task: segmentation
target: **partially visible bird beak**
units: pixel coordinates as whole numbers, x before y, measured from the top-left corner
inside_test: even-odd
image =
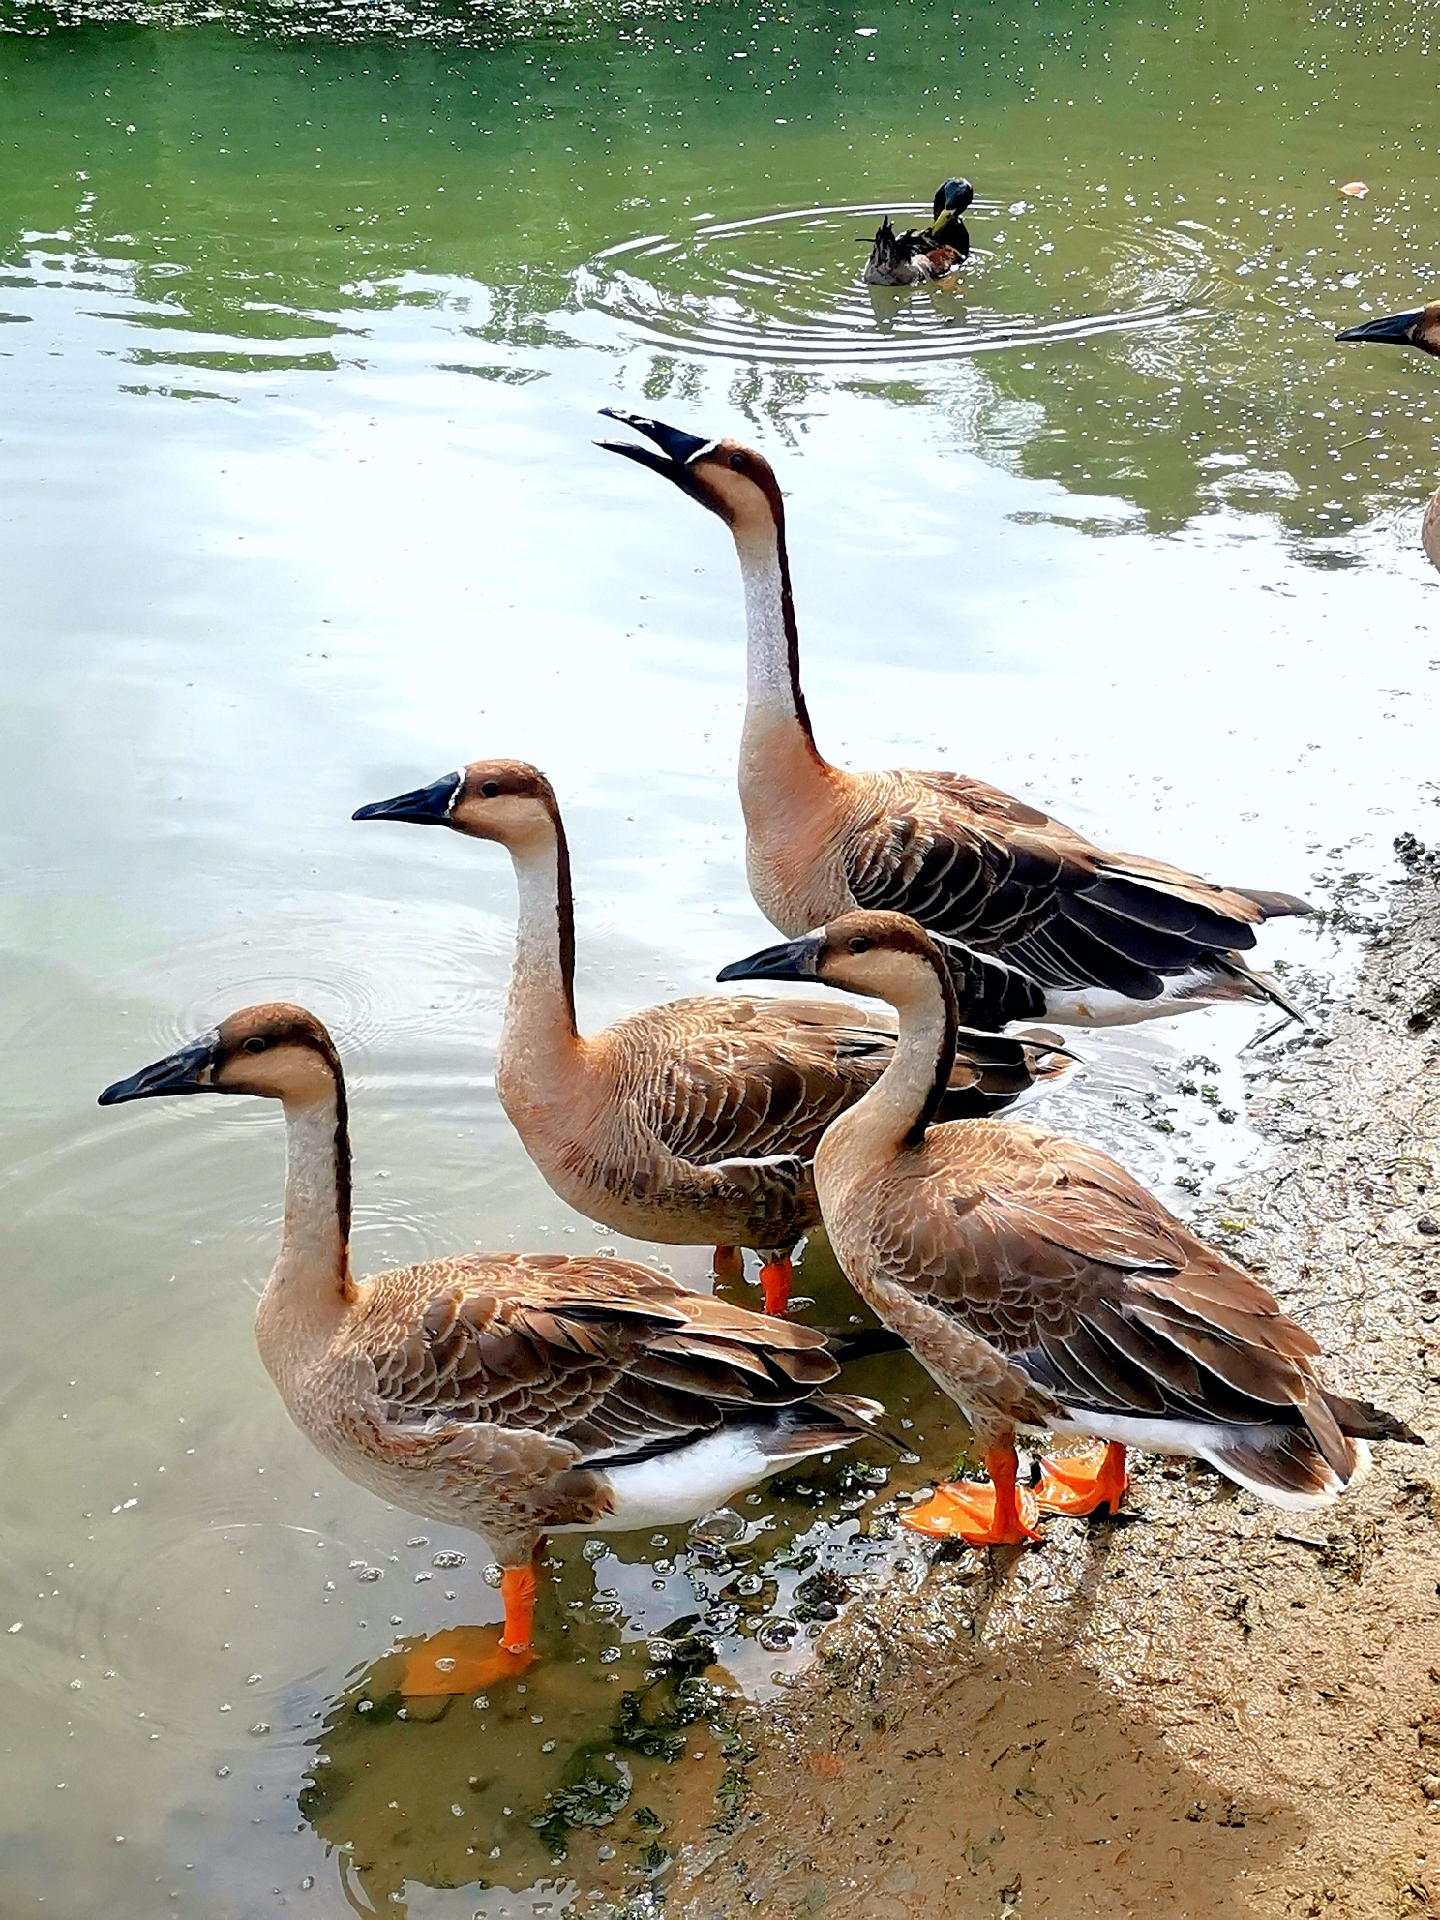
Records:
[[[602,415],[629,426],[655,443],[661,452],[620,440],[602,440],[595,444],[646,466],[683,486],[689,481],[688,469],[695,459],[716,444],[715,439],[705,439],[627,410],[607,407],[599,410]]]
[[[1361,323],[1338,333],[1335,337],[1338,342],[1351,342],[1362,341],[1375,343],[1419,345],[1414,336],[1414,329],[1423,316],[1423,308]]]
[[[462,783],[462,773],[456,772],[447,775],[425,787],[360,807],[352,816],[352,820],[384,819],[424,824],[449,824],[451,808]]]
[[[749,979],[807,980],[816,978],[816,967],[823,940],[821,934],[809,934],[798,939],[768,947],[723,968],[716,977],[721,983]]]
[[[168,1056],[109,1086],[98,1097],[98,1105],[107,1106],[147,1097],[193,1094],[211,1089],[211,1077],[218,1034],[213,1031]]]

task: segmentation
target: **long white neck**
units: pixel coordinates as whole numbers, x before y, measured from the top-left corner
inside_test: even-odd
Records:
[[[868,1159],[919,1145],[946,1089],[953,1066],[957,1034],[954,995],[928,965],[897,1003],[898,1039],[892,1058],[874,1086],[827,1130],[816,1158],[817,1179],[822,1177],[822,1158],[848,1159],[857,1153]]]
[[[792,617],[786,615],[789,586],[778,530],[772,527],[765,533],[737,535],[736,544],[744,591],[747,627],[747,719],[752,715],[808,726],[808,720],[798,722],[804,703],[798,684],[798,659],[792,648]]]
[[[759,530],[736,531],[736,547],[744,589],[747,629],[747,700],[740,755],[740,791],[749,826],[755,831],[765,810],[819,791],[831,773],[815,745],[799,677],[798,643],[783,530],[771,523]]]
[[[498,1073],[513,1087],[521,1080],[530,1088],[541,1085],[580,1052],[573,996],[574,950],[573,912],[568,855],[561,830],[538,831],[521,846],[511,848],[518,893],[517,938],[499,1052]]]
[[[350,1216],[350,1156],[343,1089],[337,1084],[328,1097],[308,1103],[286,1101],[287,1159],[284,1223],[281,1246],[257,1314],[257,1338],[263,1362],[282,1389],[322,1353],[352,1298],[348,1256]]]

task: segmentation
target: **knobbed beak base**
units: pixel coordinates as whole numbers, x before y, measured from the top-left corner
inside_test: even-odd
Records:
[[[423,824],[449,825],[451,808],[462,784],[462,775],[455,771],[428,785],[392,798],[362,806],[351,816],[354,821],[377,819],[392,820]]]
[[[813,934],[761,950],[739,961],[729,964],[718,973],[717,980],[722,983],[748,979],[811,980],[816,979],[816,967],[822,944],[821,936]]]
[[[1416,325],[1423,318],[1424,308],[1364,322],[1340,332],[1335,337],[1338,342],[1360,342],[1419,345],[1413,336]]]
[[[98,1105],[108,1106],[142,1098],[191,1094],[214,1090],[211,1081],[217,1035],[212,1033],[186,1045],[172,1054],[107,1087],[98,1097]]]

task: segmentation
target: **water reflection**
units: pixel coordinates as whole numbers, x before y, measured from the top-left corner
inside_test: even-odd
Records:
[[[621,1540],[592,1562],[567,1542],[541,1619],[544,1658],[485,1724],[526,1791],[473,1819],[477,1710],[400,1720],[393,1679],[408,1646],[499,1618],[468,1536],[415,1525],[331,1474],[289,1427],[254,1354],[251,1324],[281,1205],[278,1116],[153,1112],[101,1129],[97,1087],[246,999],[304,998],[333,1026],[351,1071],[358,1156],[356,1266],[370,1271],[467,1247],[608,1243],[550,1196],[500,1116],[489,1085],[514,918],[513,883],[448,846],[379,846],[348,823],[357,803],[481,754],[519,754],[553,770],[575,847],[584,1023],[711,985],[715,967],[768,937],[745,892],[733,777],[744,669],[730,543],[683,502],[641,501],[588,446],[605,400],[761,440],[786,486],[809,693],[824,740],[849,764],[959,765],[1050,808],[1102,842],[1338,902],[1328,926],[1266,930],[1314,1000],[1329,994],[1402,826],[1426,833],[1418,783],[1434,777],[1433,590],[1411,532],[1433,480],[1436,387],[1424,363],[1345,355],[1329,325],[1409,305],[1434,282],[1432,157],[1393,142],[1432,116],[1429,15],[1387,3],[1356,21],[1287,7],[966,9],[949,22],[887,3],[854,25],[811,1],[776,12],[712,0],[701,10],[496,40],[470,7],[384,13],[441,45],[105,29],[0,38],[8,159],[0,183],[0,526],[10,658],[0,1109],[5,1129],[4,1605],[0,1701],[14,1735],[0,1909],[253,1916],[347,1878],[357,1899],[447,1919],[558,1906],[587,1845],[637,1873],[676,1771],[728,1768],[707,1725],[703,1763],[617,1745],[622,1701],[664,1718],[689,1678],[761,1695],[809,1659],[825,1614],[870,1581],[919,1580],[921,1564],[879,1509],[950,1468],[964,1434],[908,1361],[867,1362],[854,1387],[886,1400],[920,1459],[874,1488],[837,1467],[741,1503],[733,1539]],[[1251,1019],[1220,1013],[1084,1042],[1085,1071],[1035,1114],[1100,1142],[1183,1202],[1255,1148],[1241,1116]],[[873,306],[857,286],[870,209],[898,210],[957,169],[981,188],[977,256],[956,290]],[[617,1753],[633,1782],[609,1828],[567,1827],[562,1863],[538,1827],[574,1755]],[[843,1325],[853,1305],[817,1239],[797,1283],[815,1321]],[[1364,202],[1340,201],[1334,185],[1380,152]],[[58,9],[0,0],[3,24],[46,25]],[[651,1644],[707,1641],[679,1677]],[[631,1247],[700,1283],[681,1251]]]

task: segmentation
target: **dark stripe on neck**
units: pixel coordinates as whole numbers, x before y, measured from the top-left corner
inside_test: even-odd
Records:
[[[567,839],[557,804],[547,782],[543,797],[554,830],[556,851],[556,906],[558,953],[561,983],[572,1033],[578,1033],[574,996],[575,950],[574,911],[570,861]]]
[[[333,1154],[334,1161],[335,1215],[341,1251],[341,1271],[342,1289],[348,1293],[350,1288],[349,1251],[353,1198],[352,1155],[348,1127],[348,1103],[343,1068],[333,1043],[327,1033],[323,1040],[317,1035],[308,1040],[322,1055],[330,1069],[335,1087],[336,1113]]]
[[[775,528],[778,564],[781,578],[782,613],[787,649],[787,662],[795,715],[812,753],[818,761],[821,757],[816,748],[808,710],[800,683],[798,634],[788,556],[783,499],[772,472],[767,469],[764,475],[754,475],[770,506]]]
[[[782,511],[777,518],[777,553],[781,579],[782,612],[787,646],[787,661],[795,715],[813,754],[819,759],[806,703],[800,683],[798,634]]]
[[[905,1136],[903,1144],[911,1149],[920,1146],[944,1099],[954,1065],[958,1034],[958,1008],[953,986],[943,960],[937,955],[925,956],[940,987],[944,1005],[944,1025],[937,1049],[934,1076],[930,1090],[913,1126]]]

